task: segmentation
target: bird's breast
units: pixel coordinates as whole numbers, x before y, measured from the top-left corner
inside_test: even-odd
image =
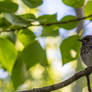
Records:
[[[84,63],[88,66],[92,66],[92,50],[90,50],[87,48],[83,49],[85,48],[81,48],[81,57]]]

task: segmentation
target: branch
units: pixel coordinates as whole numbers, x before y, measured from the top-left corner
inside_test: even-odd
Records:
[[[21,92],[48,92],[62,88],[68,85],[82,77],[85,76],[90,75],[88,74],[92,73],[92,66],[87,68],[86,69],[79,72],[74,75],[70,78],[66,80],[63,82],[58,83],[50,86],[39,88],[35,88],[30,90],[20,91]]]
[[[22,29],[27,28],[31,26],[49,26],[62,24],[66,24],[71,22],[75,22],[87,19],[87,18],[91,18],[92,17],[92,13],[91,15],[83,17],[78,18],[71,20],[63,21],[59,22],[47,23],[48,24],[44,23],[35,25],[37,24],[30,24],[29,26],[17,28],[15,29],[11,29],[3,31],[4,30],[0,31],[0,33],[3,32],[9,32]]]
[[[80,17],[75,19],[64,21],[51,23],[45,24],[40,24],[36,26],[42,26],[40,25],[44,26],[48,26],[61,24],[66,24],[71,22],[75,22],[87,19],[88,18],[92,17],[92,14],[84,17]]]
[[[89,75],[86,75],[87,83],[88,87],[88,91],[91,92],[90,80]]]

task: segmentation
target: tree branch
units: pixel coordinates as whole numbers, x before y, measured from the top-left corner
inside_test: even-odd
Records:
[[[30,90],[20,91],[18,92],[48,92],[62,88],[68,85],[82,77],[85,76],[90,75],[88,74],[92,73],[92,66],[87,68],[86,69],[79,72],[74,75],[70,78],[66,80],[63,82],[58,83],[50,86],[39,88],[35,88]]]
[[[0,31],[0,33],[3,32],[9,32],[22,29],[27,28],[31,26],[49,26],[62,24],[66,24],[71,22],[75,22],[87,19],[87,18],[91,18],[92,17],[92,13],[91,15],[83,17],[80,17],[72,20],[62,21],[59,22],[47,23],[48,24],[44,23],[35,25],[37,24],[30,24],[29,26],[17,28],[15,29],[11,29],[3,31],[4,30]]]
[[[41,25],[44,26],[48,26],[61,24],[66,24],[71,22],[75,22],[87,19],[87,18],[91,18],[92,16],[92,14],[84,17],[80,17],[75,19],[64,21],[51,23],[45,24],[39,24],[40,27]]]
[[[89,75],[86,75],[87,83],[88,87],[88,91],[91,92],[90,80],[90,79]]]

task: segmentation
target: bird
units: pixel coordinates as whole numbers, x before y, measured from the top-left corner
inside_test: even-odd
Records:
[[[80,49],[80,56],[85,65],[89,66],[87,67],[92,66],[92,35],[88,35],[79,40],[82,44],[81,48]]]

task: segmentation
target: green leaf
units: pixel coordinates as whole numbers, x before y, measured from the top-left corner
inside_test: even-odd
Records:
[[[0,62],[4,68],[6,68],[11,74],[12,69],[16,59],[17,53],[17,52],[14,45],[8,40],[0,38]]]
[[[35,15],[27,13],[27,14],[20,15],[21,17],[29,21],[34,21],[32,20],[36,19]]]
[[[43,50],[39,43],[36,41],[35,42],[27,46],[26,45],[26,49],[25,47],[22,54],[23,60],[25,63],[28,69],[36,64],[41,63],[43,65],[47,65],[47,59],[45,50]]]
[[[0,13],[3,12],[8,12],[13,13],[17,11],[18,7],[19,6],[15,3],[10,1],[4,0],[6,1],[0,1]]]
[[[17,26],[21,26],[25,27],[29,25],[31,23],[27,21],[20,17],[20,16],[8,13],[4,13],[4,15],[5,19],[6,19],[13,25]]]
[[[22,0],[24,3],[25,4],[30,8],[35,8],[41,5],[43,2],[42,0]]]
[[[70,30],[76,27],[79,22],[68,22],[70,23],[60,24],[59,27],[61,27],[67,30]],[[72,20],[76,19],[76,17],[71,15],[66,15],[68,16],[64,16],[61,20],[61,22],[65,21]]]
[[[10,24],[5,18],[0,18],[0,28],[6,27],[5,28],[11,25]]]
[[[86,4],[84,10],[85,8],[85,14],[86,16],[91,15],[92,15],[92,0],[88,0]],[[92,18],[91,17],[91,19],[92,19]]]
[[[33,43],[36,37],[32,31],[28,29],[23,29],[25,30],[20,30],[18,33],[18,38],[21,43],[25,46],[26,46],[31,43]]]
[[[4,39],[8,39],[10,41],[15,44],[16,42],[16,34],[13,32],[9,32],[5,33],[1,35],[0,36],[0,37]]]
[[[80,49],[81,43],[79,42],[78,41],[79,36],[78,35],[74,35],[69,37],[65,39],[64,39],[60,46],[60,50],[62,55],[63,64],[65,64],[69,62],[78,58],[79,58],[80,54]]]
[[[45,24],[57,22],[56,15],[56,14],[52,15],[46,15],[40,16],[39,15],[38,20],[41,24]]]
[[[14,85],[15,90],[18,86],[19,86],[24,83],[24,82],[28,77],[28,72],[24,63],[21,59],[21,54],[19,54],[17,59],[14,65],[11,77]]]
[[[62,0],[64,4],[65,4],[74,8],[81,8],[84,4],[85,0]]]
[[[58,28],[57,26],[45,26],[47,27],[43,27],[42,33],[41,36],[58,36],[59,35]]]

